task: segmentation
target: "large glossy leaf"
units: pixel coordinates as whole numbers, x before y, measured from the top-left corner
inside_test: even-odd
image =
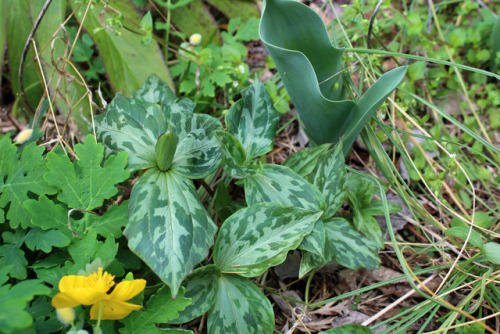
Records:
[[[164,282],[170,286],[174,298],[182,281],[207,255],[215,235],[216,227],[197,196],[196,190],[191,182],[172,171],[163,174],[154,168],[149,170],[137,181],[132,190],[129,206],[129,221],[124,233],[128,239],[130,249],[143,259]]]
[[[262,293],[256,285],[250,281],[237,275],[223,275],[217,281],[217,294],[216,301],[208,316],[208,334],[231,333],[260,334],[273,333],[274,327],[274,313],[270,302]]]
[[[312,142],[316,144],[335,143],[344,135],[344,152],[348,150],[358,133],[385,99],[395,88],[404,76],[405,68],[396,69],[383,75],[380,84],[374,84],[371,89],[367,92],[368,96],[360,99],[358,105],[353,101],[345,99],[345,93],[340,79],[342,50],[333,47],[329,39],[327,31],[320,17],[309,7],[297,1],[289,0],[266,0],[259,31],[261,37],[277,67],[284,84],[298,112],[305,131]]]
[[[296,248],[305,236],[309,234],[322,213],[274,204],[262,203],[238,211],[226,220],[220,229],[214,249],[214,262],[222,272],[229,272],[238,273],[247,277],[254,277],[261,274],[270,267],[282,263],[285,259],[288,251]]]
[[[315,168],[318,160],[329,148],[332,144],[324,144],[319,146],[309,148],[305,148],[295,153],[288,158],[283,164],[285,166],[290,168],[298,174],[304,178],[312,172]]]
[[[216,300],[217,292],[217,280],[221,275],[220,270],[214,265],[210,265],[198,268],[182,283],[186,290],[184,297],[192,299],[192,303],[185,308],[184,310],[179,312],[179,316],[168,323],[177,324],[185,323],[201,316],[212,308]]]
[[[256,80],[254,84],[241,92],[242,98],[232,105],[226,116],[226,121],[227,131],[236,137],[241,144],[249,160],[261,155],[265,154],[272,150],[277,126],[280,119],[280,114],[274,109],[272,100],[264,85],[260,81]]]
[[[324,219],[331,217],[338,211],[347,198],[347,175],[344,163],[344,157],[341,142],[339,142],[333,150],[331,150],[322,156],[318,161],[315,169],[306,179],[319,189],[325,200]]]
[[[244,180],[245,194],[246,201],[250,206],[255,204],[264,202],[281,204],[285,206],[290,206],[312,210],[321,210],[324,206],[324,200],[319,190],[287,167],[278,165],[265,164],[260,174],[247,176]]]
[[[146,46],[141,45],[142,36],[123,28],[119,30],[119,35],[111,27],[102,27],[101,22],[105,23],[117,15],[109,8],[103,8],[103,2],[92,6],[88,12],[83,23],[84,27],[92,38],[99,50],[110,82],[115,91],[119,91],[125,95],[131,95],[151,74],[155,74],[163,81],[167,82],[169,86],[173,88],[172,80],[157,43],[153,41]],[[125,1],[114,1],[112,5],[113,9],[123,14],[126,19],[125,25],[129,24],[127,20],[134,22],[138,24],[141,20],[140,14],[135,9],[131,2]],[[84,17],[86,6],[79,6],[80,0],[70,0],[74,10],[79,7],[76,13],[76,18],[81,22]],[[136,26],[131,27],[136,30]]]
[[[378,256],[378,247],[376,243],[361,234],[345,219],[339,217],[335,217],[324,221],[325,229],[333,251],[334,259],[340,264],[352,269],[357,269],[364,268],[372,270],[378,268],[380,264],[380,259]]]
[[[128,160],[127,169],[132,171],[154,167],[156,165],[155,154],[155,146],[158,137],[166,131],[167,127],[167,116],[159,105],[127,97],[118,94],[107,107],[106,112],[95,117],[96,133],[99,141],[105,144],[107,155],[124,151],[128,152]]]

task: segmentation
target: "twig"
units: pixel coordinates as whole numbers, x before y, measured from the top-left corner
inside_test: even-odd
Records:
[[[22,97],[28,109],[34,114],[35,112],[29,103],[26,96],[24,89],[23,77],[24,73],[24,65],[26,57],[30,47],[30,43],[40,24],[50,5],[53,0],[46,0],[46,1],[28,37],[23,50],[21,57],[18,73],[18,77],[20,90],[20,94]]]

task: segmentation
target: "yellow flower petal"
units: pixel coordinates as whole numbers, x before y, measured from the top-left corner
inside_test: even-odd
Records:
[[[83,276],[71,275],[67,276],[62,277],[59,283],[59,288],[60,292],[64,292],[71,291],[75,289],[82,288],[86,287],[87,277]]]
[[[107,298],[106,294],[91,288],[81,288],[68,291],[64,293],[63,292],[59,293],[53,297],[52,302],[52,306],[59,308],[73,307],[79,305],[91,305],[96,303],[100,300]]]
[[[103,300],[102,303],[101,320],[116,320],[121,319],[129,315],[132,311],[136,310],[140,310],[143,306],[128,303],[120,301],[110,300]],[[90,311],[90,319],[94,320],[98,319],[99,313],[99,303],[93,305]]]
[[[144,290],[147,282],[143,279],[136,279],[131,281],[123,281],[116,286],[110,295],[110,299],[117,301],[126,301],[134,297]]]

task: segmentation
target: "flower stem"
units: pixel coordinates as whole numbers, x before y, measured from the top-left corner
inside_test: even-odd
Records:
[[[97,322],[95,329],[94,327],[94,332],[95,334],[99,334],[101,320],[102,310],[102,300],[99,300],[99,310]]]

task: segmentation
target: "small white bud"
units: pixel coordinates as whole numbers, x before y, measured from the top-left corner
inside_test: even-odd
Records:
[[[189,43],[194,46],[196,46],[200,44],[202,40],[202,35],[198,33],[194,33],[196,34],[192,34],[189,39]]]

